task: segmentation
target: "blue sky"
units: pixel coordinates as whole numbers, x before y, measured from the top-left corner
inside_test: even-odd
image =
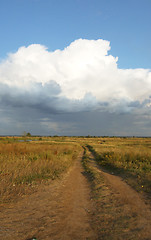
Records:
[[[118,63],[120,68],[135,68],[139,67],[146,68],[150,68],[151,56],[151,45],[150,47],[151,37],[150,25],[151,23],[151,16],[150,12],[151,8],[151,0],[126,0],[128,1],[114,0],[63,0],[0,0],[0,27],[1,31],[0,46],[0,57],[1,59],[6,56],[10,52],[14,52],[21,46],[37,43],[47,46],[50,50],[61,49],[67,46],[73,41],[78,38],[95,39],[101,38],[111,42],[111,55],[120,57]]]
[[[41,135],[122,135],[151,136],[151,39],[151,0],[129,0],[125,1],[119,0],[0,0],[0,116],[0,135],[20,134],[25,131]]]

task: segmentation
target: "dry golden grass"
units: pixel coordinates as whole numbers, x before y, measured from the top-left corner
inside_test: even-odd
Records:
[[[150,193],[151,185],[151,138],[100,138],[93,141],[89,140],[88,144],[95,155],[98,162],[100,166],[104,167],[113,172],[116,173],[122,174],[126,181],[133,186],[136,190],[144,192]]]
[[[94,228],[97,229],[99,239],[109,240],[110,239],[114,240],[119,239],[127,240],[128,239],[149,239],[148,236],[150,236],[150,217],[147,213],[149,209],[144,203],[137,193],[133,190],[119,178],[103,171],[102,171],[94,161],[96,154],[92,155],[88,150],[88,148],[85,148],[82,162],[85,170],[85,175],[89,180],[91,184],[91,197],[93,200],[94,212],[92,216],[94,223]],[[141,227],[139,226],[141,221]],[[92,148],[89,149],[93,150]]]
[[[0,138],[0,192],[1,196],[0,201],[3,202],[9,201],[13,198],[19,195],[23,195],[30,191],[33,192],[40,183],[48,180],[57,178],[71,166],[81,150],[80,145],[82,146],[87,144],[91,146],[95,153],[97,161],[100,165],[116,172],[122,173],[127,182],[137,189],[139,191],[144,191],[149,193],[151,188],[151,138],[92,138],[60,137],[32,137],[33,142],[19,142],[19,140],[27,140],[26,138],[10,137],[5,138]]]
[[[73,163],[79,153],[79,146],[75,144],[65,143],[55,143],[51,144],[48,142],[15,142],[10,143],[1,143],[0,146],[0,196],[1,194],[0,201],[2,202],[6,202],[19,195],[23,195],[30,191],[34,190],[38,184],[49,179],[54,179],[59,177],[64,172],[66,172]]]

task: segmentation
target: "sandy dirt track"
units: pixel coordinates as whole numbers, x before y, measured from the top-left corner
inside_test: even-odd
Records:
[[[97,165],[97,164],[92,153],[87,149],[87,153],[89,156],[89,162],[90,166],[94,168],[99,175],[103,177],[102,186],[101,185],[98,187],[107,189],[102,191],[101,195],[101,202],[99,199],[98,206],[98,214],[96,214],[98,218],[105,218],[99,222],[99,229],[101,225],[103,229],[103,222],[108,222],[108,218],[111,224],[108,224],[108,231],[105,232],[112,232],[107,236],[98,234],[99,238],[97,239],[104,239],[121,240],[125,239],[127,240],[131,239],[146,240],[151,240],[151,204],[148,198],[143,195],[138,193],[127,184],[121,177],[114,175],[115,172],[109,173],[103,168]],[[107,212],[104,206],[107,204],[109,209]],[[121,219],[121,221],[118,220]]]
[[[151,220],[151,213],[150,206],[147,206],[137,192],[136,192],[118,177],[107,173],[99,169],[93,159],[91,159],[93,165],[105,179],[106,191],[107,198],[102,198],[102,203],[96,204],[94,199],[91,199],[91,191],[90,184],[83,173],[83,169],[81,163],[81,158],[79,158],[74,165],[62,180],[58,180],[47,186],[41,186],[37,192],[20,200],[16,203],[8,204],[4,207],[0,209],[0,240],[27,240],[36,237],[37,240],[95,240],[104,239],[99,233],[98,231],[102,226],[95,222],[95,218],[97,222],[97,207],[100,213],[103,212],[103,207],[109,196],[109,190],[115,199],[118,199],[119,205],[118,211],[124,211],[130,216],[136,215],[134,224],[133,222],[134,227],[139,229],[139,239],[147,240],[151,240],[151,230],[150,226]],[[107,202],[107,203],[112,210],[112,202]],[[121,237],[115,238],[112,239],[122,239]],[[125,240],[134,239],[130,237]],[[106,212],[103,216],[107,216]],[[114,216],[110,216],[112,217],[114,222]],[[108,229],[112,226],[108,225]]]
[[[92,209],[90,198],[90,191],[88,183],[82,173],[83,169],[82,170],[80,159],[75,165],[69,172],[62,181],[58,181],[52,185],[46,186],[38,192],[31,195],[20,201],[16,204],[9,205],[9,208],[1,210],[0,217],[0,240],[7,240],[11,239],[16,240],[23,240],[32,238],[34,236],[39,240],[45,240],[50,239],[54,240],[85,239],[97,239],[95,234],[92,229],[90,223],[90,218],[89,216]]]

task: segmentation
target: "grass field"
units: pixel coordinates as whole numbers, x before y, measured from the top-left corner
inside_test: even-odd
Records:
[[[49,179],[53,180],[60,177],[63,173],[67,171],[77,158],[79,154],[80,149],[79,145],[73,143],[68,141],[67,143],[60,138],[60,140],[56,139],[46,138],[42,141],[38,141],[38,139],[32,139],[37,141],[27,142],[20,142],[19,143],[20,139],[15,138],[1,138],[0,147],[0,195],[1,195],[0,199],[1,203],[4,202],[8,202],[35,190],[37,186],[43,182],[47,183]]]
[[[139,192],[145,192],[151,194],[151,138],[99,138],[101,139],[92,140],[92,139],[87,142],[87,146],[88,146],[90,151],[95,155],[95,158],[99,166],[103,168],[113,174],[121,175],[127,182],[129,184]]]
[[[1,203],[10,201],[29,192],[33,192],[40,183],[47,183],[49,179],[53,180],[59,177],[70,168],[79,154],[83,150],[82,146],[87,146],[95,156],[98,165],[104,168],[112,173],[121,175],[128,183],[138,191],[150,194],[151,184],[151,138],[109,138],[73,137],[33,137],[29,139],[16,137],[0,137],[0,193],[1,197],[0,199]]]

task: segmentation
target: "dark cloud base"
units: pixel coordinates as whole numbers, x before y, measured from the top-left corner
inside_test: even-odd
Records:
[[[150,69],[119,69],[117,64],[118,58],[107,53],[110,49],[110,42],[102,39],[94,40],[78,39],[73,42],[63,50],[58,50],[51,52],[44,46],[37,44],[33,44],[26,47],[19,48],[17,52],[9,55],[5,60],[0,63],[0,135],[16,135],[20,134],[24,131],[28,131],[35,135],[96,135],[117,136],[115,135],[128,136],[147,136],[151,135],[150,130],[151,102],[150,96],[151,90],[151,73]]]
[[[0,135],[21,135],[24,131],[31,132],[32,135],[42,135],[51,136],[55,135],[66,136],[85,136],[89,135],[94,136],[151,136],[151,131],[149,131],[151,125],[150,122],[150,116],[146,114],[146,115],[140,117],[140,115],[127,113],[122,114],[105,112],[96,112],[98,111],[90,112],[84,112],[68,113],[54,114],[44,113],[39,114],[36,109],[30,109],[23,108],[20,110],[20,114],[15,114],[18,113],[18,108],[15,112],[11,107],[2,110],[4,116],[6,117],[0,119]]]

